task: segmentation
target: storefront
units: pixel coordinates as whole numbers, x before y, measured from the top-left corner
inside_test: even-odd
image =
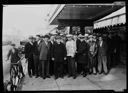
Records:
[[[58,5],[58,6],[52,16],[50,17],[49,22],[50,25],[57,25],[61,27],[62,26],[69,27],[70,29],[69,33],[72,34],[77,34],[81,33],[82,34],[89,33],[93,32],[93,22],[113,12],[123,7],[123,5],[114,5],[113,3],[111,4],[72,4]]]
[[[121,38],[120,51],[120,58],[122,63],[126,64],[126,43],[127,45],[126,40],[126,34],[127,36],[126,31],[126,8],[125,6],[120,9],[114,12],[109,15],[94,22],[94,33],[101,33],[103,34],[108,33],[110,34],[117,33],[120,38]]]

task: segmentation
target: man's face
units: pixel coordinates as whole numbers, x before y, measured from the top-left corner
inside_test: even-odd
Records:
[[[80,41],[84,41],[84,38],[80,38]]]
[[[36,40],[37,41],[41,40],[40,39],[37,35]]]
[[[12,49],[16,48],[14,47],[16,46],[11,46]]]
[[[48,41],[50,39],[48,38],[44,38],[45,41]]]
[[[57,39],[56,42],[59,43],[62,41],[59,39]]]
[[[51,36],[50,40],[53,41],[54,40],[54,36]]]
[[[99,37],[99,41],[102,41],[102,37]]]
[[[70,37],[68,37],[68,41],[71,41],[73,39]]]
[[[77,38],[77,36],[74,36],[75,41]]]
[[[29,39],[30,42],[33,42],[33,39]]]

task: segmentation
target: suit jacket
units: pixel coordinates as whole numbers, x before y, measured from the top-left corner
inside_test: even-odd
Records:
[[[53,40],[53,44],[50,40],[49,42],[49,48],[48,55],[48,59],[51,60],[52,59],[52,55],[50,54],[52,54],[52,50],[54,42]]]
[[[27,44],[26,42],[25,49],[25,58],[32,58],[33,56],[33,45],[32,45],[28,42]]]
[[[107,56],[107,44],[104,40],[101,47],[100,45],[100,41],[99,43],[98,48],[98,55],[103,56]]]
[[[78,63],[83,63],[87,64],[88,62],[88,48],[89,50],[88,45],[84,40],[83,42],[79,42],[77,54],[78,58]]]
[[[64,57],[66,57],[66,53],[67,54],[65,45],[63,43],[57,44],[56,42],[53,44],[52,53],[51,52],[52,56],[55,60],[53,61],[58,62],[63,62],[64,61]]]
[[[39,54],[38,45],[36,40],[33,44],[33,54],[38,56]]]
[[[42,41],[39,46],[39,59],[42,60],[48,60],[48,54],[49,46],[49,42],[47,46],[46,43],[43,41]]]

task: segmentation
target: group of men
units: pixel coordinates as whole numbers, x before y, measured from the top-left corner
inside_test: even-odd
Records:
[[[84,77],[89,74],[95,74],[104,72],[104,74],[108,74],[110,66],[110,60],[108,50],[108,39],[105,39],[101,36],[98,37],[94,35],[87,35],[89,34],[82,35],[80,34],[79,36],[73,35],[68,35],[64,38],[61,36],[60,35],[54,36],[45,35],[45,36],[36,35],[36,37],[32,37],[32,36],[29,37],[29,41],[25,46],[25,57],[28,61],[28,74],[31,78],[33,75],[37,77],[42,77],[43,79],[48,78],[50,78],[50,76],[54,75],[56,80],[59,77],[63,78],[65,74],[68,74],[68,77],[72,77],[75,79],[80,73]],[[109,59],[109,63],[108,61]]]

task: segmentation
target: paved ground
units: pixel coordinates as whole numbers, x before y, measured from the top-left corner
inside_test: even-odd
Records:
[[[68,78],[66,75],[63,79],[61,78],[60,78],[56,80],[55,81],[53,77],[49,78],[48,78],[44,80],[41,78],[36,78],[34,77],[30,78],[26,75],[25,79],[24,77],[24,83],[23,81],[22,89],[20,90],[25,91],[30,91],[47,90],[108,90],[123,91],[123,89],[126,89],[126,70],[124,66],[119,66],[117,67],[112,69],[108,75],[102,75],[104,74],[98,75],[88,75],[88,76],[84,78],[82,76],[78,76],[76,79]]]

